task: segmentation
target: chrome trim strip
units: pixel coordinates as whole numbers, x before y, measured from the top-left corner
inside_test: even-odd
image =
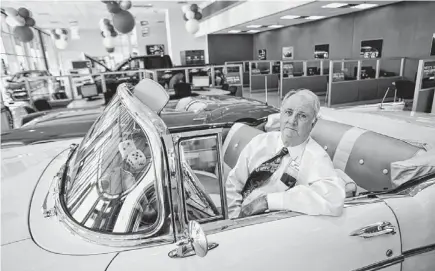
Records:
[[[402,255],[400,256],[394,257],[390,259],[378,262],[361,268],[355,269],[352,271],[373,271],[380,270],[387,267],[398,264],[402,263],[404,261],[404,257]]]
[[[432,245],[429,245],[413,249],[405,251],[399,256],[394,257],[390,259],[378,262],[361,268],[355,269],[352,271],[372,271],[379,270],[386,267],[401,263],[402,262],[407,258],[426,253],[431,251],[435,251],[435,244],[430,244]]]
[[[408,250],[403,252],[402,255],[406,258],[414,256],[421,254],[428,253],[426,252],[434,251],[435,249],[435,243],[433,244],[421,247]]]

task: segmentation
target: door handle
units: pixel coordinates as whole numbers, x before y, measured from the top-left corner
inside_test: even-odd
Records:
[[[382,235],[389,234],[393,235],[396,234],[396,227],[389,222],[382,221],[384,222],[378,222],[367,226],[357,230],[350,233],[350,236],[356,236],[364,238],[370,238]]]

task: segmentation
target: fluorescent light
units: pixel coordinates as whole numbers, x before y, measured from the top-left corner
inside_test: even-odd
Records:
[[[284,26],[282,25],[271,25],[267,27],[271,28],[279,28]]]
[[[346,3],[331,3],[329,4],[321,7],[324,8],[338,8],[349,5]]]
[[[247,26],[247,28],[260,28],[263,26],[261,25],[251,25]]]
[[[238,30],[232,30],[228,31],[228,33],[239,33],[242,31]]]
[[[296,19],[301,17],[302,16],[294,15],[286,15],[280,18],[281,19]]]
[[[359,9],[363,9],[372,8],[378,6],[378,4],[361,4],[354,6],[351,8]]]
[[[257,33],[261,31],[258,30],[251,30],[247,31],[247,33]]]
[[[325,16],[309,16],[304,19],[310,20],[314,20],[321,19],[325,18]]]

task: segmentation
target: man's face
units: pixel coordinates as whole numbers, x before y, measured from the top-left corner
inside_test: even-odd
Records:
[[[313,122],[315,118],[314,103],[313,98],[305,94],[300,93],[296,93],[290,97],[285,100],[281,107],[280,122],[281,133],[282,139],[284,144],[288,146],[295,146],[300,144],[304,142],[308,137],[313,127]]]

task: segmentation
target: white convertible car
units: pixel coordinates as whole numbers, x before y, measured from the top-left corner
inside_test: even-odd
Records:
[[[347,197],[343,214],[339,217],[311,216],[289,211],[271,212],[233,220],[228,219],[224,182],[226,174],[235,164],[242,149],[255,135],[265,132],[265,124],[254,127],[242,124],[211,124],[172,128],[168,128],[158,115],[168,100],[166,92],[154,81],[144,80],[133,89],[123,85],[84,138],[72,139],[12,148],[2,149],[1,204],[2,270],[42,270],[46,271],[63,270],[115,271],[172,270],[331,270],[335,271],[368,270],[403,271],[435,271],[435,168],[433,151],[420,144],[397,139],[376,132],[329,120],[319,120],[312,134],[313,139],[326,149],[346,185]]]

